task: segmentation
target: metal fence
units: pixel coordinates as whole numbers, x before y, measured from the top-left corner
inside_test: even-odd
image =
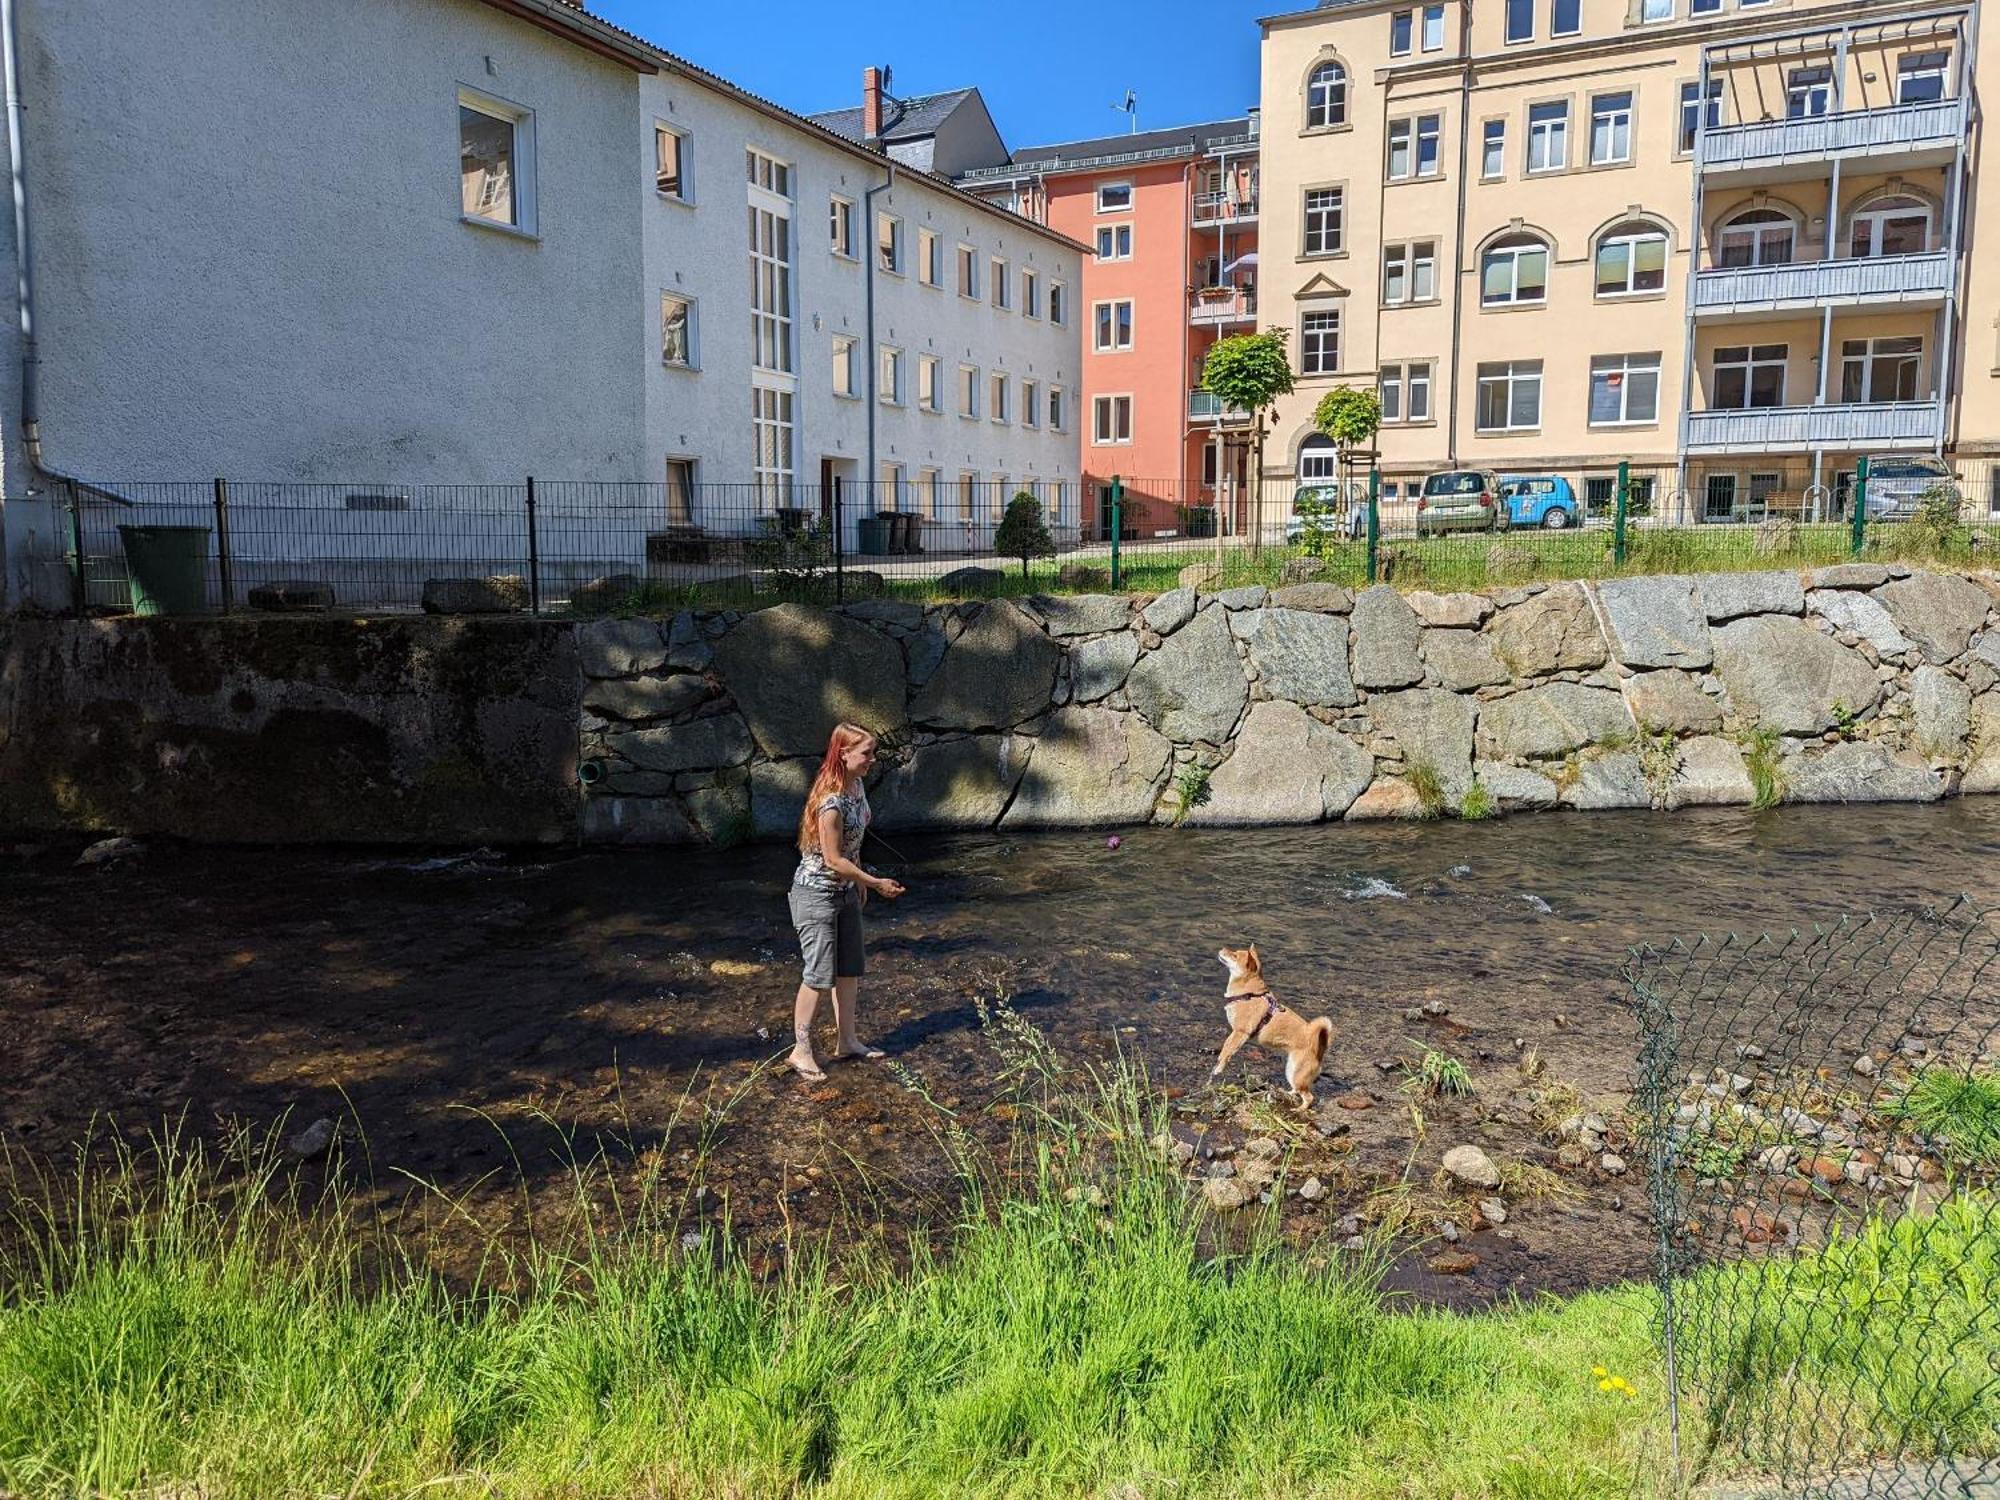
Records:
[[[364,610],[414,609],[455,580],[479,583],[495,606],[580,613],[786,597],[839,600],[877,593],[965,594],[1327,581],[1446,589],[1636,572],[1822,565],[1857,555],[1976,563],[2000,540],[2000,467],[1983,460],[1957,464],[1946,478],[1898,460],[1871,474],[1751,461],[1577,471],[1530,466],[1505,474],[1473,470],[1421,478],[1371,473],[1304,485],[1288,479],[1217,490],[1134,478],[1082,485],[925,475],[915,481],[716,484],[525,480],[515,484],[433,485],[201,481],[67,484],[74,605],[85,612],[132,608],[155,528],[198,552],[201,580],[187,595],[203,610],[309,605]],[[1036,502],[1034,521],[1007,526],[1008,508],[1024,494]]]
[[[2000,1486],[2000,1081],[2000,933],[1991,914],[1963,899],[1949,907],[1863,916],[1780,936],[1707,938],[1636,950],[1626,970],[1643,1035],[1637,1109],[1658,1236],[1658,1270],[1677,1462],[1689,1486],[1745,1469],[1780,1481],[1787,1496],[1985,1496]]]

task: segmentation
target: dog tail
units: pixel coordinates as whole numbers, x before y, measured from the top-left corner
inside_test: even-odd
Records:
[[[1323,1060],[1332,1038],[1334,1028],[1329,1018],[1320,1017],[1312,1025],[1316,1059]]]

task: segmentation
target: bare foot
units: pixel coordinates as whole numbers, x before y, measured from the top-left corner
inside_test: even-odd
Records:
[[[838,1042],[834,1056],[843,1059],[853,1057],[874,1060],[883,1059],[887,1055],[883,1050],[861,1041],[857,1038],[843,1038]]]
[[[788,1064],[801,1078],[812,1083],[825,1082],[826,1075],[811,1052],[796,1049],[788,1056]]]

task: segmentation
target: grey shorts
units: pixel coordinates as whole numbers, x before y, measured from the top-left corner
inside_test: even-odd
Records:
[[[861,899],[858,887],[835,893],[793,884],[789,896],[790,911],[800,942],[803,958],[803,983],[812,989],[833,989],[836,978],[860,978],[865,974]]]

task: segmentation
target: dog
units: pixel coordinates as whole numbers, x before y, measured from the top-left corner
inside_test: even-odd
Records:
[[[1210,1075],[1218,1078],[1236,1052],[1249,1042],[1286,1054],[1286,1082],[1303,1110],[1313,1106],[1313,1085],[1320,1075],[1334,1029],[1330,1020],[1323,1016],[1310,1021],[1277,1003],[1262,975],[1260,959],[1254,944],[1242,949],[1219,949],[1216,956],[1229,972],[1224,1011],[1230,1030]]]

